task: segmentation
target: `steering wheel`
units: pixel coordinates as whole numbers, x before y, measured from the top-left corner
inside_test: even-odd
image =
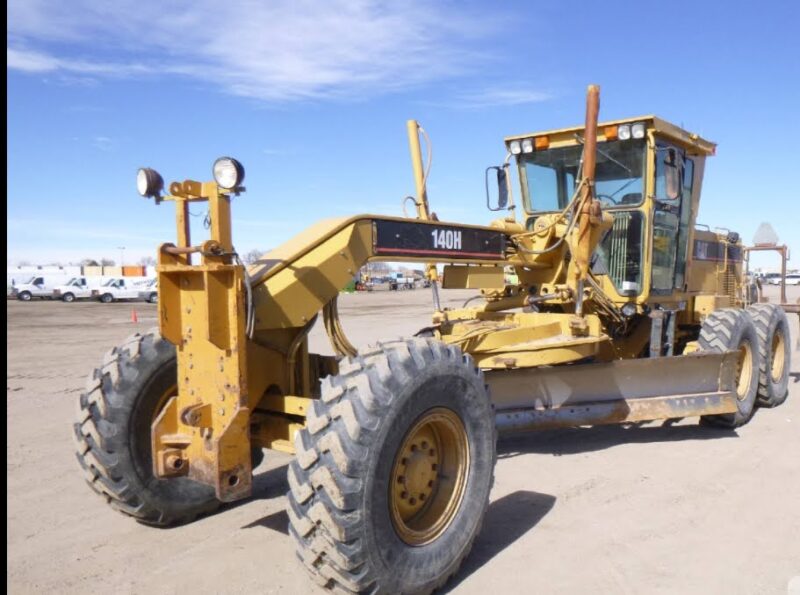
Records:
[[[621,204],[610,195],[604,194],[596,194],[594,197],[602,202],[604,198],[605,199],[612,205],[617,205]]]

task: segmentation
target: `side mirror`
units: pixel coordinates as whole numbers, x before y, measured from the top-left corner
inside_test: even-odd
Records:
[[[507,208],[509,196],[508,175],[505,166],[491,166],[486,169],[485,175],[486,199],[487,209],[491,211],[499,211]],[[498,194],[497,195],[497,207],[492,207],[489,186],[489,172],[496,169]]]
[[[664,158],[666,197],[669,200],[676,200],[681,197],[682,181],[682,158],[675,149],[671,148],[666,151]]]
[[[498,207],[501,209],[506,208],[508,201],[508,176],[505,168],[497,169],[498,198]]]

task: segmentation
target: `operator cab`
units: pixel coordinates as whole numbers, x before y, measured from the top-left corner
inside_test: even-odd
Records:
[[[698,204],[703,162],[706,156],[715,154],[714,144],[653,116],[599,123],[594,193],[604,209],[614,216],[613,226],[596,250],[592,265],[595,275],[607,275],[611,287],[623,299],[652,294],[669,294],[684,290],[689,238]],[[574,127],[506,138],[506,146],[516,160],[527,229],[532,230],[537,217],[565,211],[576,195],[581,177],[583,142],[583,127]],[[652,249],[647,253],[648,236],[652,236]],[[645,278],[649,259],[650,278]]]

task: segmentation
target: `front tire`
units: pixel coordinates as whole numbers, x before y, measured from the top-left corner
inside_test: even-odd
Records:
[[[758,392],[757,401],[759,406],[768,407],[774,407],[783,403],[788,395],[789,371],[791,367],[791,352],[789,326],[785,312],[782,308],[773,304],[753,304],[747,311],[755,326],[758,337],[758,346],[760,358]]]
[[[698,342],[701,350],[719,353],[730,351],[739,351],[735,383],[738,411],[733,413],[702,416],[701,421],[709,425],[726,428],[735,428],[743,425],[751,419],[755,408],[759,381],[759,369],[761,362],[757,332],[749,314],[743,309],[726,308],[712,312],[703,323]]]
[[[18,294],[18,300],[27,302],[32,300],[32,294],[27,291],[23,291]]]
[[[315,581],[324,587],[345,592],[406,593],[428,592],[443,585],[467,555],[479,530],[487,507],[496,457],[496,434],[493,410],[482,375],[469,356],[454,347],[432,339],[418,338],[382,344],[358,356],[341,360],[339,374],[323,379],[321,399],[313,402],[305,429],[298,432],[295,442],[297,457],[288,467],[290,532],[296,544],[298,555]]]
[[[213,488],[182,477],[166,479],[158,479],[153,472],[150,425],[176,389],[177,367],[175,347],[160,336],[156,329],[142,335],[138,333],[131,336],[119,347],[114,348],[105,355],[103,365],[88,376],[86,391],[79,397],[77,421],[74,425],[74,434],[77,444],[77,458],[91,488],[100,495],[114,508],[146,524],[167,525],[187,522],[202,514],[215,510],[219,505]]]
[[[103,303],[111,303],[114,299],[112,295],[108,293],[106,293],[101,295],[99,299]]]
[[[67,293],[62,296],[62,300],[67,303],[72,303],[75,299],[75,295],[71,293]]]

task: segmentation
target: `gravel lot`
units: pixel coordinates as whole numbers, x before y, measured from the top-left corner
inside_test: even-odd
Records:
[[[797,315],[790,315],[794,358],[789,401],[777,410],[759,410],[749,425],[732,432],[699,428],[696,419],[623,428],[614,426],[543,432],[501,441],[493,499],[483,531],[456,581],[447,586],[454,593],[520,592],[561,593],[787,593],[788,582],[800,573],[800,358]],[[108,508],[85,485],[74,458],[71,428],[76,399],[91,368],[99,364],[104,352],[130,334],[156,325],[154,305],[9,301],[7,305],[7,588],[11,593],[296,593],[315,592],[293,555],[284,508],[286,454],[270,453],[257,472],[254,497],[185,527],[155,530],[135,523]],[[346,331],[358,346],[379,338],[410,334],[429,322],[429,292],[417,291],[347,295],[339,302]],[[315,329],[311,347],[329,353],[324,335]],[[452,305],[464,300],[464,292],[443,293]],[[131,309],[135,307],[140,322],[131,323]],[[800,288],[791,288],[790,301],[797,299]]]

